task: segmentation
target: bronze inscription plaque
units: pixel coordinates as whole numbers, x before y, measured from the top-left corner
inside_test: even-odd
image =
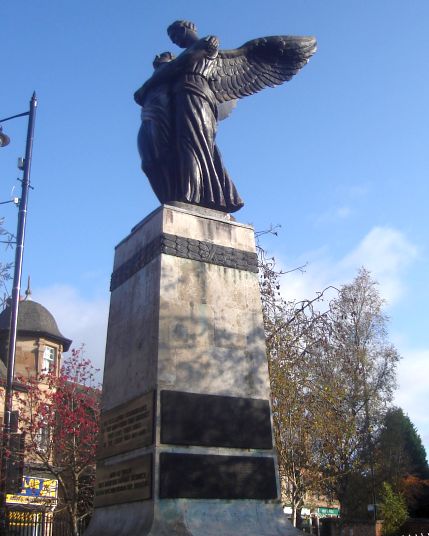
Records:
[[[151,445],[153,442],[154,422],[154,392],[149,392],[115,408],[102,413],[101,418],[99,442],[97,454],[98,460],[102,459],[139,448]]]
[[[95,507],[102,507],[117,504],[151,499],[152,495],[152,454],[145,455],[112,465],[107,465],[100,463],[97,464],[95,495],[95,499],[94,503]]]

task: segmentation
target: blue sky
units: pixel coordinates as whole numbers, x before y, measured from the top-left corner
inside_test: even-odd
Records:
[[[0,4],[2,34],[0,118],[25,111],[34,89],[39,97],[25,255],[24,278],[31,273],[34,299],[52,309],[65,336],[86,344],[89,356],[102,365],[109,295],[108,290],[114,247],[138,221],[159,205],[140,169],[136,143],[140,112],[131,95],[150,75],[154,55],[165,50],[177,51],[166,34],[166,27],[178,17],[195,21],[201,35],[218,35],[222,48],[233,48],[252,38],[267,35],[316,35],[320,47],[313,60],[289,83],[241,101],[230,117],[219,126],[218,144],[227,167],[246,205],[236,216],[261,231],[273,224],[281,225],[279,238],[266,238],[265,245],[286,269],[308,261],[305,274],[291,274],[283,280],[287,296],[306,298],[327,285],[348,283],[362,264],[380,281],[380,291],[387,301],[391,337],[403,356],[398,377],[400,384],[396,399],[416,425],[428,449],[429,445],[429,338],[426,319],[429,288],[427,237],[429,106],[428,98],[429,4],[426,0],[401,1],[397,0],[292,0],[208,2],[169,0],[162,2],[128,0],[120,3],[109,0],[45,1],[16,0]],[[7,200],[18,189],[16,159],[25,149],[26,119],[17,119],[4,125],[13,142],[0,153],[0,201]],[[0,207],[11,231],[16,227],[16,210],[11,204]]]

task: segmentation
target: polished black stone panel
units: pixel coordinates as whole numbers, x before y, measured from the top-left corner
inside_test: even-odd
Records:
[[[223,499],[245,499],[268,500],[277,498],[277,491],[274,460],[272,457],[227,456],[172,453],[160,453],[160,498]]]
[[[268,400],[225,396],[209,395],[163,390],[161,394],[161,442],[166,444],[183,445],[191,445],[254,449],[272,449],[272,437],[270,413],[270,408]]]

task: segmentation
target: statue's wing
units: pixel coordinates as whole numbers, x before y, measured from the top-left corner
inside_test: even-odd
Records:
[[[236,50],[220,50],[208,79],[210,87],[215,95],[218,102],[225,102],[251,95],[267,87],[273,87],[281,84],[291,79],[309,60],[316,50],[316,42],[315,37],[274,36],[251,40]]]

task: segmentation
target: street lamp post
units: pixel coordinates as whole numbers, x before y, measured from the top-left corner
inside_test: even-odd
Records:
[[[32,151],[37,102],[36,93],[32,94],[29,111],[9,117],[0,120],[0,124],[18,117],[28,116],[28,124],[25,155],[23,166],[23,173],[21,197],[19,204],[13,284],[12,288],[9,339],[7,365],[7,372],[4,409],[2,450],[1,457],[1,467],[0,494],[2,519],[1,528],[7,527],[6,504],[6,481],[9,468],[9,458],[12,408],[13,402],[13,386],[15,363],[16,342],[22,268],[25,233],[30,176]],[[0,147],[7,145],[10,140],[0,129]]]

